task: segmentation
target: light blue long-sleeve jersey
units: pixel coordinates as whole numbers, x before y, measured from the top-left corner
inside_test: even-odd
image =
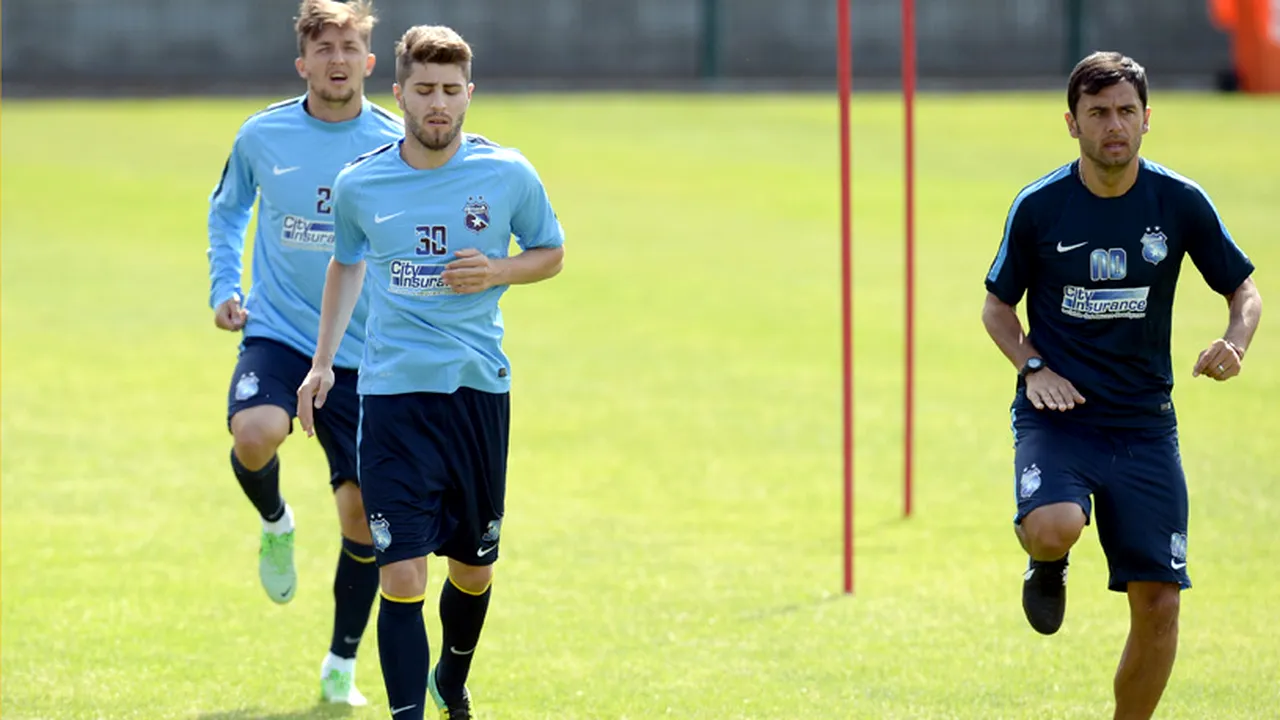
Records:
[[[333,251],[334,231],[332,190],[337,172],[356,158],[403,135],[402,120],[365,99],[359,117],[331,124],[309,115],[302,96],[274,104],[247,119],[239,129],[220,181],[211,194],[208,223],[211,290],[210,305],[215,308],[232,297],[241,297],[248,314],[244,337],[264,337],[281,342],[310,357],[316,347],[326,268]],[[362,351],[367,298],[362,295],[335,359],[336,367],[357,368]],[[243,243],[254,205],[260,196],[252,262],[252,286],[246,299],[241,291]]]
[[[487,392],[507,392],[510,387],[510,366],[502,347],[503,323],[498,303],[507,286],[496,286],[474,294],[456,294],[440,280],[442,271],[460,249],[476,249],[494,259],[509,255],[513,235],[521,249],[560,247],[564,233],[536,171],[522,154],[468,133],[456,154],[443,167],[427,170],[414,169],[403,160],[398,142],[379,149],[342,170],[335,182],[335,260],[346,265],[366,260],[364,287],[369,299],[367,334],[358,388],[361,395],[405,394],[415,392],[453,392],[463,386]]]

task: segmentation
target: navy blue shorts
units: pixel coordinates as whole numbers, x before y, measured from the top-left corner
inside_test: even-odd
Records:
[[[1091,511],[1090,495],[1096,507],[1097,533],[1110,570],[1109,590],[1124,592],[1129,581],[1172,582],[1184,589],[1191,588],[1187,565],[1188,493],[1180,455],[1177,429],[1102,428],[1080,424],[1046,411],[1019,411],[1014,412],[1016,524],[1037,507],[1062,502],[1076,502],[1089,518]]]
[[[379,566],[432,553],[478,567],[496,562],[504,508],[509,425],[509,395],[489,393],[463,387],[453,393],[422,393],[362,396],[359,453],[361,488]]]
[[[285,344],[261,337],[250,337],[243,340],[228,394],[228,429],[232,417],[240,411],[260,405],[274,405],[286,410],[290,419],[290,434],[297,407],[297,392],[311,367],[311,359]],[[335,489],[345,481],[357,482],[356,441],[359,418],[359,399],[356,391],[358,376],[357,370],[336,368],[334,386],[327,397],[325,405],[315,412],[316,436],[327,457],[330,470],[330,485]]]

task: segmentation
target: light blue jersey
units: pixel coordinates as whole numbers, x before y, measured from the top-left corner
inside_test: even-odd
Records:
[[[335,260],[348,265],[366,260],[365,290],[369,299],[368,333],[359,378],[360,395],[384,395],[423,392],[451,393],[461,387],[497,393],[510,389],[510,367],[502,347],[503,323],[498,301],[507,288],[500,285],[475,294],[455,294],[439,277],[458,250],[475,249],[492,258],[508,257],[512,235],[522,249],[560,247],[564,234],[534,167],[516,150],[500,147],[468,133],[456,154],[444,166],[429,170],[415,170],[402,159],[398,142],[376,150],[342,171],[335,182]]]
[[[332,192],[334,178],[348,162],[403,135],[402,120],[365,99],[361,114],[352,120],[336,123],[321,121],[306,112],[303,96],[273,105],[245,120],[237,135],[219,183],[211,194],[208,222],[211,290],[210,305],[215,308],[233,296],[241,296],[248,314],[244,337],[263,337],[282,342],[310,358],[316,346],[326,269],[333,251],[334,235]],[[359,366],[368,300],[362,296],[336,356],[335,367],[352,368]],[[260,192],[252,265],[252,287],[246,299],[241,291],[242,263],[245,233]]]

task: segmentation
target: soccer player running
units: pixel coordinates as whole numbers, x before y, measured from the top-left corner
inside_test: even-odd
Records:
[[[1179,450],[1170,351],[1173,300],[1183,256],[1189,256],[1209,287],[1226,297],[1229,317],[1226,332],[1198,355],[1190,374],[1224,381],[1237,375],[1261,314],[1261,298],[1251,277],[1253,265],[1231,237],[1205,191],[1196,183],[1138,155],[1150,118],[1146,72],[1133,60],[1118,53],[1099,52],[1082,59],[1069,78],[1065,119],[1069,133],[1079,141],[1081,157],[1028,185],[1017,195],[1008,214],[1003,239],[987,277],[983,323],[994,342],[1019,371],[1011,417],[1015,443],[1016,535],[1030,557],[1024,577],[1023,608],[1030,625],[1043,635],[1057,632],[1064,618],[1068,553],[1090,520],[1091,500],[1096,506],[1098,536],[1108,562],[1110,590],[1128,593],[1131,629],[1114,678],[1115,718],[1150,718],[1170,676],[1176,652],[1180,591],[1191,587],[1188,571],[1188,496]],[[1029,329],[1025,336],[1014,308],[1026,293]]]
[[[365,282],[369,285],[368,339],[360,367],[361,431],[359,446],[360,480],[383,586],[377,626],[382,671],[392,714],[396,720],[423,719],[428,692],[443,719],[472,718],[470,695],[465,686],[488,607],[504,512],[509,419],[510,366],[502,348],[503,324],[498,301],[509,286],[544,281],[561,271],[564,234],[538,175],[522,154],[461,131],[472,94],[470,46],[454,31],[439,25],[409,28],[397,45],[395,97],[405,117],[403,138],[360,159],[339,174],[335,186],[336,249],[328,270],[313,368],[297,391],[297,415],[308,433],[332,400],[338,344]],[[448,557],[448,571],[438,600],[443,643],[438,663],[432,670],[422,610],[426,595],[428,554]],[[522,251],[508,256],[512,235]]]
[[[305,95],[269,106],[242,123],[219,181],[211,195],[208,220],[211,299],[216,327],[244,334],[228,396],[228,424],[234,443],[230,460],[236,479],[262,518],[258,576],[267,594],[275,603],[289,603],[296,591],[293,512],[280,493],[277,449],[291,433],[297,388],[311,366],[308,359],[315,349],[325,269],[333,248],[332,180],[346,163],[402,134],[401,120],[364,99],[364,81],[376,65],[369,41],[376,19],[367,0],[345,3],[332,0],[303,0],[295,26],[299,53],[295,68],[308,85]],[[356,440],[359,411],[355,377],[363,342],[364,301],[355,310],[356,320],[340,339],[335,360],[337,381],[327,407],[314,418],[319,440],[328,460],[342,537],[333,590],[335,602],[331,644],[321,669],[321,696],[330,702],[360,705],[367,703],[353,682],[357,650],[379,586],[371,539],[357,482]],[[257,195],[261,194],[253,254],[253,285],[242,306],[241,287],[244,238]]]

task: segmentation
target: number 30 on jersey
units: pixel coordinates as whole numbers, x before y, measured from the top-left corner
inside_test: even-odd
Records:
[[[439,256],[446,255],[448,251],[447,238],[447,227],[443,225],[421,225],[414,228],[418,234],[418,245],[415,250],[417,256]]]

